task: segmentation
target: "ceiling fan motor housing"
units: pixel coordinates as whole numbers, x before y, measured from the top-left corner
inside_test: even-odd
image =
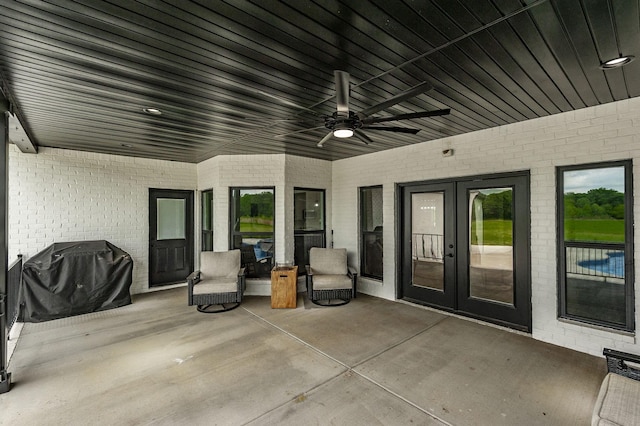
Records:
[[[353,130],[362,128],[362,123],[358,115],[351,111],[346,115],[336,111],[330,116],[325,116],[325,127],[330,130],[347,129]]]

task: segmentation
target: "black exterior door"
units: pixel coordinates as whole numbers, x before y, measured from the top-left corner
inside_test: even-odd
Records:
[[[404,184],[399,187],[402,219],[399,231],[402,236],[401,266],[399,296],[404,299],[523,330],[529,332],[531,324],[529,175],[525,172],[457,179],[433,182]]]
[[[149,286],[153,287],[183,282],[193,270],[194,264],[194,252],[193,191],[181,190],[149,189]]]

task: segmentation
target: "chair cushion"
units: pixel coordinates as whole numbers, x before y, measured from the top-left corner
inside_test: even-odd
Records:
[[[337,289],[351,289],[353,284],[351,278],[346,275],[337,275],[333,274],[325,275],[313,275],[313,286],[314,290]]]
[[[223,278],[202,280],[195,284],[193,288],[193,295],[207,294],[211,294],[238,292],[238,286],[237,277],[232,278]]]
[[[639,381],[613,373],[608,373],[602,383],[592,416],[592,425],[604,426],[607,425],[635,425],[640,424],[640,389],[640,381]]]
[[[315,282],[315,274],[324,275],[345,275],[348,273],[347,258],[347,250],[344,248],[333,249],[329,248],[320,248],[314,247],[310,249],[309,256],[309,263],[312,269],[314,276],[314,284]]]
[[[229,250],[231,251],[214,252],[206,251],[201,253],[200,262],[200,276],[201,280],[205,280],[224,277],[236,279],[241,266],[241,254],[240,250]]]

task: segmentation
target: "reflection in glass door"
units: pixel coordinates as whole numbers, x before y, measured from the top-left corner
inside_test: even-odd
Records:
[[[470,297],[480,299],[513,305],[513,237],[511,207],[512,203],[512,188],[490,188],[468,190],[469,216],[469,282]]]
[[[444,291],[444,192],[434,192],[432,193],[417,193],[411,194],[411,203],[412,213],[411,217],[412,249],[412,285],[434,289],[440,291]]]
[[[465,314],[526,331],[530,330],[531,322],[530,277],[530,234],[529,181],[526,173],[456,182],[458,244],[457,269],[457,310]]]

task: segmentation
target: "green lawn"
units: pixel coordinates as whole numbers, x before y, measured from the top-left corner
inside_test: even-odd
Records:
[[[485,220],[482,222],[483,226],[483,232],[482,234],[483,238],[482,243],[485,245],[502,245],[507,246],[512,245],[513,236],[512,233],[512,220],[507,220],[494,219],[490,220]],[[471,227],[471,233],[472,239],[471,244],[478,244],[478,240],[476,230],[477,221],[473,221]]]
[[[273,218],[259,217],[240,217],[240,232],[273,232]]]
[[[565,240],[572,241],[589,241],[612,242],[624,242],[624,220],[606,219],[569,219],[565,221]]]
[[[611,242],[624,242],[624,221],[612,219],[571,219],[565,221],[565,239],[569,241],[588,241]],[[494,220],[483,220],[483,244],[488,245],[512,245],[512,222],[509,220],[492,219]],[[472,244],[477,244],[476,227],[476,222],[473,222],[471,227],[472,231]]]
[[[240,232],[273,232],[273,226],[271,225],[255,223],[242,223],[241,221],[240,226]]]

